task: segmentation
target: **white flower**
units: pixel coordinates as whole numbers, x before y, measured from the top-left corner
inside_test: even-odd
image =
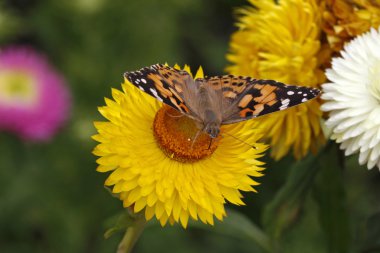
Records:
[[[341,52],[342,57],[332,59],[332,69],[326,70],[326,75],[331,82],[322,85],[323,89],[322,99],[326,101],[322,107],[322,111],[329,111],[329,117],[325,124],[332,130],[331,139],[335,139],[337,143],[341,143],[341,149],[345,149],[345,155],[350,155],[357,152],[360,152],[359,161],[360,164],[367,164],[368,169],[372,168],[376,165],[380,169],[380,30],[373,29],[369,32],[352,40]]]

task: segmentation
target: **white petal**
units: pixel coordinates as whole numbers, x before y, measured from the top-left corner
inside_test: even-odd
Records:
[[[375,161],[377,163],[379,159],[380,161],[380,145],[378,144],[379,145],[375,145],[377,146],[373,148],[369,159],[371,161]]]
[[[347,156],[352,154],[358,151],[360,147],[358,143],[358,139],[350,139],[350,141],[345,141],[347,142],[342,143],[341,147],[344,146],[342,145],[346,143],[349,145],[345,145],[346,147],[345,155]]]
[[[362,134],[366,131],[366,128],[361,125],[357,125],[355,128],[351,128],[342,135],[342,138],[345,139],[350,138],[357,137]],[[358,138],[359,140],[361,139],[359,138]]]
[[[368,169],[372,169],[376,164],[378,162],[369,160],[367,164]]]
[[[360,151],[359,159],[359,163],[360,165],[364,165],[367,161],[368,160],[369,150],[368,150],[364,152]]]
[[[370,141],[373,137],[377,131],[379,129],[373,128],[372,129],[368,129],[363,135],[361,135],[360,145],[362,146],[362,150],[367,150],[369,147],[369,143]]]
[[[341,144],[340,147],[345,150],[345,155],[349,155],[359,151],[359,164],[367,164],[369,170],[376,165],[380,166],[380,97],[378,93],[379,78],[377,69],[380,65],[380,28],[377,30],[373,29],[369,32],[356,38],[346,45],[340,53],[342,57],[337,57],[332,60],[332,68],[325,71],[329,82],[322,85],[322,93],[321,98],[326,101],[321,107],[322,111],[329,112],[329,116],[325,123],[327,128],[331,128],[332,134],[330,138]]]
[[[370,140],[369,147],[369,148],[373,149],[375,146],[379,144],[380,140],[380,139],[378,139],[374,137]]]
[[[355,125],[360,122],[364,121],[366,119],[367,115],[363,114],[365,115],[360,115],[356,117],[350,117],[343,120],[340,123],[336,128],[337,133],[338,132],[342,132]]]

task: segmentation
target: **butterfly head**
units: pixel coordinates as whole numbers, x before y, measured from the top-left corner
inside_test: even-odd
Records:
[[[204,132],[206,132],[211,138],[215,138],[219,135],[220,131],[220,124],[218,124],[215,122],[210,122],[212,123],[208,123],[204,128]]]

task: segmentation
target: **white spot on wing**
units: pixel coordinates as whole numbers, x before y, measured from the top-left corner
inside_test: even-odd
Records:
[[[301,101],[301,102],[305,102],[309,100],[307,98],[303,98]]]
[[[163,101],[161,97],[159,96],[158,95],[157,91],[155,89],[151,88],[150,89],[150,90],[154,97],[161,102]]]
[[[141,79],[141,81],[145,84],[148,82],[144,79]]]
[[[292,91],[288,91],[287,94],[289,95],[293,95],[295,93]]]
[[[143,91],[145,91],[143,87],[142,86],[138,86],[139,89]]]
[[[287,109],[290,102],[290,99],[285,99],[281,101],[281,105],[282,104],[279,109],[282,110],[286,109],[286,107]]]
[[[150,92],[156,97],[158,97],[157,91],[155,89],[151,88],[150,87]]]

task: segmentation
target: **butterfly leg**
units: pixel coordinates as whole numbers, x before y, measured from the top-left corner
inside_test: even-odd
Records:
[[[212,142],[214,138],[210,138],[210,142],[207,150],[210,150]]]
[[[192,150],[196,140],[199,136],[201,134],[202,130],[198,130],[195,135],[193,139],[193,141],[190,149]]]

